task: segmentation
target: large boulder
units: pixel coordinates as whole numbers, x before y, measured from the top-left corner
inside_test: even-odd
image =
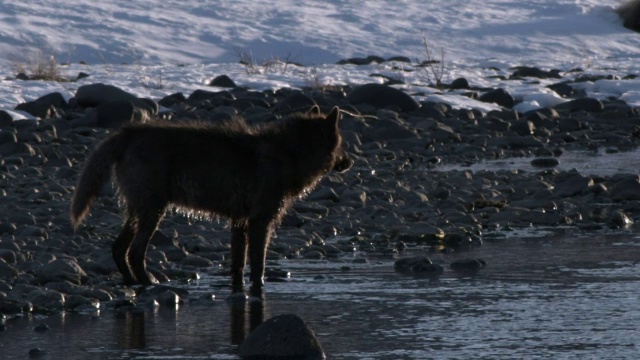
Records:
[[[97,107],[104,104],[116,101],[127,101],[137,108],[143,109],[151,115],[157,114],[158,110],[158,105],[153,101],[149,99],[142,99],[117,87],[100,83],[81,86],[76,92],[75,101],[78,106],[87,107]]]
[[[271,318],[254,329],[247,337],[240,347],[239,352],[239,356],[243,359],[306,359],[310,360],[326,358],[321,346],[314,333],[301,318],[292,314],[283,314]]]
[[[347,100],[352,104],[368,104],[380,108],[384,108],[388,107],[397,108],[403,111],[413,111],[419,108],[420,104],[414,99],[411,96],[400,90],[389,86],[373,83],[362,85],[356,88],[347,96]]]

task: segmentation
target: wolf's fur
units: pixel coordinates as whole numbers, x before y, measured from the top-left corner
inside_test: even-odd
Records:
[[[213,125],[202,123],[179,124],[163,123],[126,126],[100,143],[87,161],[78,183],[71,205],[71,222],[76,229],[89,211],[90,205],[115,171],[115,181],[126,207],[126,219],[122,230],[113,245],[113,257],[127,284],[151,284],[157,281],[146,270],[145,257],[148,244],[168,208],[173,206],[186,212],[226,216],[232,221],[231,268],[234,291],[242,289],[245,258],[249,252],[252,286],[258,289],[262,289],[266,249],[274,226],[290,206],[292,201],[308,192],[330,170],[345,171],[353,164],[343,149],[338,124],[340,113],[337,107],[327,116],[320,114],[317,106],[312,113],[294,115],[267,125],[250,127],[239,121],[224,125]]]

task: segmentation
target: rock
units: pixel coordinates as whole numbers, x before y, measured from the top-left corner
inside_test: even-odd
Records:
[[[368,65],[375,62],[376,63],[382,63],[385,61],[384,58],[377,56],[369,56],[365,58],[357,57],[356,57],[344,59],[337,62],[338,65],[344,65],[348,64],[357,65]]]
[[[37,359],[38,358],[43,358],[47,356],[48,354],[48,352],[38,347],[37,347],[29,350],[28,355],[31,358]]]
[[[169,290],[167,290],[163,292],[156,296],[156,301],[162,306],[166,306],[175,308],[178,305],[182,304],[183,302],[179,295],[175,293],[176,292]]]
[[[52,311],[59,311],[64,309],[65,303],[65,296],[57,291],[42,289],[33,292],[29,294],[29,299],[32,304],[39,310]]]
[[[36,102],[37,101],[28,102],[22,103],[16,106],[15,110],[23,111],[28,113],[36,117],[43,119],[57,117],[58,115],[55,107],[49,104]]]
[[[226,88],[234,88],[237,86],[235,83],[229,76],[225,75],[219,75],[212,80],[210,81],[209,86],[223,87]]]
[[[30,144],[22,142],[8,142],[0,145],[0,156],[7,157],[7,156],[23,154],[25,155],[32,156],[36,153],[34,148]]]
[[[53,281],[69,281],[74,284],[78,285],[88,278],[86,273],[75,260],[67,259],[56,259],[36,270],[36,276],[39,282],[43,284]]]
[[[394,270],[401,273],[406,274],[419,275],[432,276],[436,276],[442,274],[444,270],[442,266],[433,263],[428,257],[422,256],[415,257],[405,258],[397,260],[394,264]]]
[[[181,264],[184,265],[203,268],[205,267],[209,267],[213,265],[213,263],[211,260],[195,255],[191,254],[187,254],[181,261]]]
[[[561,198],[570,197],[587,193],[590,187],[594,185],[594,181],[590,177],[586,177],[576,172],[577,173],[569,173],[562,179],[558,179],[555,186],[554,191],[554,197]]]
[[[243,359],[325,359],[326,357],[322,348],[314,333],[301,318],[292,314],[283,314],[271,318],[257,327],[250,333],[242,344],[239,349],[239,356]]]
[[[474,274],[478,272],[486,266],[486,262],[481,259],[460,259],[462,260],[457,260],[450,264],[450,268],[456,272],[461,274],[468,275]]]
[[[520,66],[512,73],[512,77],[534,77],[543,79],[552,78],[559,79],[563,77],[560,74],[560,70],[554,69],[548,71],[542,70],[536,67]]]
[[[420,107],[419,103],[409,95],[402,91],[392,87],[380,84],[370,83],[355,88],[347,97],[348,102],[355,105],[360,104],[369,104],[378,108],[383,108],[387,107],[400,109],[402,111],[414,111]]]
[[[67,100],[64,97],[60,92],[54,92],[40,97],[34,101],[34,102],[52,106],[59,109],[65,109],[69,108]]]
[[[615,184],[611,187],[610,194],[612,200],[617,202],[622,201],[640,200],[640,178],[636,175],[626,175],[621,179],[614,183]]]
[[[276,105],[276,110],[282,112],[305,112],[318,104],[310,97],[299,91],[294,91],[290,94],[289,94]]]
[[[559,163],[558,159],[550,157],[543,157],[539,158],[536,158],[531,161],[531,165],[535,167],[545,167],[549,168],[558,166],[560,164]]]
[[[92,311],[98,310],[100,306],[100,301],[97,299],[93,299],[89,298],[79,295],[67,295],[65,301],[65,309],[76,311],[76,312],[89,310]]]
[[[184,94],[180,92],[163,97],[160,101],[159,99],[158,104],[160,105],[169,108],[177,104],[179,104],[183,103],[187,100]]]
[[[155,115],[158,111],[157,104],[151,100],[138,98],[138,97],[112,85],[108,85],[100,83],[84,85],[77,89],[75,99],[76,105],[83,107],[96,107],[100,105],[116,101],[121,102],[130,102],[134,107],[142,109],[150,115]]]
[[[585,97],[572,100],[556,105],[554,108],[558,110],[565,110],[573,112],[577,111],[596,112],[600,112],[604,109],[604,105],[599,99]]]
[[[12,315],[21,314],[30,314],[33,310],[33,306],[30,302],[23,300],[13,299],[0,297],[0,314]]]
[[[0,259],[0,278],[7,280],[13,279],[17,277],[20,273],[21,272],[12,265],[7,263],[4,259]]]
[[[0,110],[0,129],[5,128],[12,126],[14,120],[13,117],[8,112],[4,110]]]
[[[515,103],[514,97],[505,90],[501,88],[499,88],[487,92],[480,96],[477,100],[488,103],[494,103],[498,105],[502,106],[506,108],[512,108]]]
[[[633,224],[633,220],[627,216],[624,212],[617,210],[619,211],[614,211],[609,218],[607,222],[607,225],[612,228],[616,228],[621,229],[625,228]]]
[[[135,106],[131,101],[125,100],[117,100],[100,104],[95,108],[96,126],[109,129],[116,129],[127,123],[144,123],[150,120],[149,112],[141,108]]]
[[[197,89],[188,96],[187,101],[191,103],[195,103],[199,102],[206,101],[210,102],[215,105],[227,105],[235,100],[235,96],[228,91],[222,91],[216,92],[199,89]]]
[[[470,87],[470,85],[467,79],[465,78],[458,78],[451,82],[451,83],[449,87],[453,90],[462,89],[469,89]]]

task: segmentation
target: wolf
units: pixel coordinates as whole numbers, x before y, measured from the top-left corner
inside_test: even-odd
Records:
[[[114,173],[114,182],[124,206],[124,224],[112,247],[112,255],[126,285],[138,284],[150,285],[158,282],[147,269],[145,260],[147,248],[167,209],[213,217],[220,216],[228,218],[231,226],[231,278],[234,291],[242,291],[244,285],[243,276],[247,253],[251,269],[251,289],[259,292],[263,289],[266,251],[274,228],[295,200],[309,193],[330,170],[345,172],[354,163],[343,147],[339,126],[340,110],[337,106],[327,115],[321,113],[316,105],[308,113],[297,113],[269,123],[250,126],[240,119],[222,124],[198,122],[157,122],[124,126],[101,142],[87,160],[76,187],[71,204],[71,222],[75,230],[87,215],[93,202]]]

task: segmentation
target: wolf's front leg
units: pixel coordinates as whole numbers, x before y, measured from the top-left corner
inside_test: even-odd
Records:
[[[232,290],[234,293],[243,291],[244,279],[243,277],[248,244],[247,224],[245,220],[240,222],[232,222],[231,235],[231,266]]]

